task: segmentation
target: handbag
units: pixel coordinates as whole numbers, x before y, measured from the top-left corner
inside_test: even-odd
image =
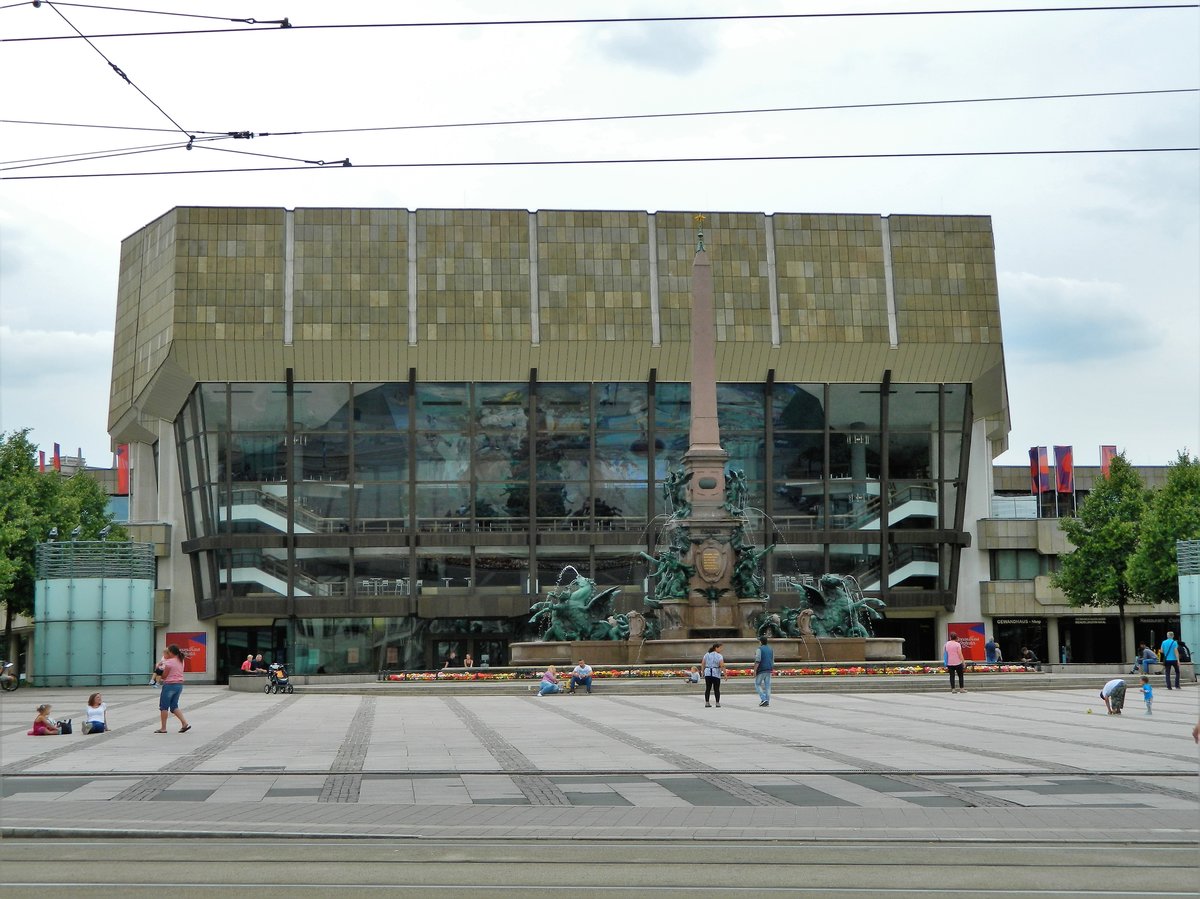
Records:
[[[56,722],[56,725],[59,729],[59,733],[62,735],[69,735],[73,733],[73,728],[71,719],[64,719]]]

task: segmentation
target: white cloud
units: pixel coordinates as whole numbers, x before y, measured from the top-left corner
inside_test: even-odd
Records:
[[[1124,357],[1141,354],[1158,344],[1160,337],[1154,325],[1145,319],[1124,286],[1118,283],[1043,276],[1025,272],[1000,272],[998,276],[1001,300],[1002,328],[1008,358],[1015,362],[1044,362],[1076,365],[1092,359],[1114,362]]]

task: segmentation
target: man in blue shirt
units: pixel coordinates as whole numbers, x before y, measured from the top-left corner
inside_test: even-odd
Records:
[[[1180,689],[1180,670],[1178,658],[1179,643],[1175,640],[1173,631],[1168,631],[1166,639],[1162,643],[1160,647],[1167,690],[1172,689],[1172,683],[1171,672],[1174,671],[1174,689]]]
[[[755,664],[755,686],[760,698],[760,707],[769,707],[771,681],[774,664],[773,650],[768,644],[768,637],[764,634],[760,639],[760,646],[756,649]]]

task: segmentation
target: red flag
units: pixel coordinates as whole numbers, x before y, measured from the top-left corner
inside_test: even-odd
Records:
[[[45,472],[46,468],[45,452],[40,449],[38,453],[39,459],[39,472]]]
[[[116,448],[117,464],[117,468],[116,495],[128,496],[130,491],[129,444],[121,444]]]
[[[1048,462],[1048,453],[1046,447],[1033,447],[1029,449],[1031,484],[1031,492],[1035,495],[1050,491],[1049,469]]]
[[[1110,465],[1112,460],[1117,455],[1117,447],[1114,445],[1101,445],[1100,450],[1102,475],[1105,477],[1109,476]]]
[[[53,468],[57,471],[61,471],[61,452],[59,443],[54,443],[53,446],[53,458],[52,456]]]
[[[1056,477],[1056,488],[1059,493],[1074,494],[1073,446],[1054,446]]]

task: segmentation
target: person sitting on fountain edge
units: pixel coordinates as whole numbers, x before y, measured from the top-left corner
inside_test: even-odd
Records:
[[[568,692],[574,694],[577,686],[584,685],[588,694],[592,693],[592,671],[594,670],[581,659],[571,673],[570,678],[570,686]]]

